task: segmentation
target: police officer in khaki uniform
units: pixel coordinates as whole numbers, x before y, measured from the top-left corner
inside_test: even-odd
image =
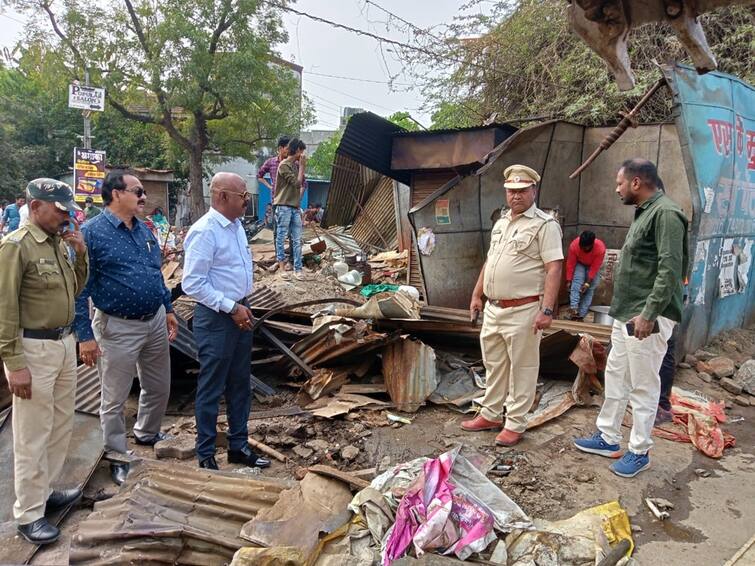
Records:
[[[481,334],[481,346],[487,374],[485,394],[480,412],[475,418],[462,423],[462,428],[467,431],[496,430],[501,429],[503,411],[506,406],[506,421],[503,430],[496,438],[496,445],[511,446],[518,442],[527,425],[526,415],[534,402],[539,368],[539,348],[542,330],[551,325],[559,290],[563,257],[561,228],[556,220],[536,207],[536,185],[540,180],[538,173],[524,165],[511,165],[504,173],[507,203],[510,208],[493,226],[490,248],[473,293],[469,309],[473,320],[483,308],[483,296],[487,297]]]
[[[0,245],[0,352],[13,400],[12,417],[14,448],[14,469],[16,501],[13,509],[19,533],[30,542],[40,544],[55,542],[60,531],[46,520],[45,514],[72,504],[81,496],[81,489],[52,490],[50,486],[62,470],[72,432],[77,365],[74,336],[71,329],[74,316],[74,298],[84,288],[88,275],[87,249],[78,227],[69,214],[77,209],[71,188],[58,180],[42,178],[28,183],[27,192],[30,202],[30,222],[5,237]]]

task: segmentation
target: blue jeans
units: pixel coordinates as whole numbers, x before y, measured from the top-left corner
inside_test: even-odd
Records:
[[[590,307],[595,290],[600,280],[600,271],[595,277],[590,286],[584,294],[580,295],[580,288],[587,279],[589,267],[577,262],[574,272],[570,290],[570,308],[577,309],[579,317],[584,318],[587,314]]]
[[[196,451],[199,462],[215,454],[216,432],[220,398],[224,393],[228,420],[228,450],[240,450],[248,444],[247,422],[249,417],[251,398],[251,363],[252,331],[240,331],[229,314],[216,311],[197,303],[193,322],[193,332],[197,343],[200,366],[196,393],[195,414],[197,430]]]
[[[279,205],[275,207],[275,214],[277,226],[277,232],[275,236],[276,259],[280,262],[284,262],[286,258],[285,253],[285,243],[286,237],[290,237],[293,259],[294,271],[298,272],[302,270],[302,219],[300,209],[297,207]]]

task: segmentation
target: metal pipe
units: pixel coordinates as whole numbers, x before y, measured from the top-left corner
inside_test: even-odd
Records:
[[[629,126],[637,127],[637,123],[635,119],[637,113],[659,89],[659,88],[665,84],[665,79],[661,78],[649,89],[633,109],[627,113],[623,113],[623,118],[615,128],[602,140],[600,144],[584,163],[577,168],[568,178],[573,179],[580,175],[601,153],[611,147],[623,133],[627,130]]]

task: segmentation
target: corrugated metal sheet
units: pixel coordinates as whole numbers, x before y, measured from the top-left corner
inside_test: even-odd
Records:
[[[115,564],[185,564],[220,565],[229,563],[237,549],[249,544],[238,536],[242,526],[259,512],[274,505],[283,490],[291,488],[294,482],[257,476],[254,480],[248,476],[225,472],[211,472],[178,464],[143,460],[139,465],[133,464],[127,480],[117,495],[110,499],[95,503],[94,510],[80,525],[71,545],[70,560],[72,564],[94,565]]]
[[[250,307],[273,310],[272,309],[284,306],[281,295],[275,291],[265,286],[256,286],[253,292],[247,298]],[[185,295],[178,298],[173,304],[174,311],[177,317],[187,323],[193,319],[196,301]]]
[[[412,173],[411,186],[411,208],[413,208],[445,184],[457,177],[457,173],[452,170],[444,170],[440,171],[420,171]]]
[[[330,188],[322,224],[324,226],[350,226],[360,211],[358,205],[363,206],[384,175],[359,163],[346,154],[337,153],[334,162]]]
[[[101,386],[98,371],[96,366],[91,368],[83,364],[77,367],[77,379],[75,403],[75,410],[81,412],[97,416],[99,415],[101,392]]]
[[[382,358],[385,384],[391,399],[399,411],[415,412],[433,392],[438,387],[438,380],[436,372],[436,356],[434,350],[420,341],[406,337],[386,346]]]
[[[308,336],[296,343],[291,349],[296,354],[311,367],[316,367],[347,364],[369,352],[379,348],[395,339],[395,335],[374,332],[366,322],[344,319],[328,324],[324,324]]]
[[[350,230],[351,235],[358,241],[374,245],[386,249],[394,249],[397,245],[397,231],[396,214],[393,188],[395,181],[387,177],[381,177],[376,187],[364,205],[362,213],[357,216]]]
[[[409,180],[407,173],[391,171],[392,136],[397,133],[405,132],[405,129],[371,112],[365,112],[354,115],[350,118],[337,151],[338,154],[349,156],[355,161],[379,173],[396,179],[407,184]]]

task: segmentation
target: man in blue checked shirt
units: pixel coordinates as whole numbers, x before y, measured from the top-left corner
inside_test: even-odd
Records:
[[[134,433],[136,444],[151,445],[167,437],[160,429],[170,393],[170,369],[169,344],[177,335],[178,325],[161,271],[161,251],[157,239],[136,215],[143,214],[146,194],[138,178],[124,171],[111,171],[105,179],[102,188],[104,211],[86,223],[82,230],[90,255],[90,276],[85,290],[77,299],[74,326],[80,346],[80,358],[89,366],[97,364],[102,389],[100,415],[106,455],[111,461],[111,475],[116,484],[121,485],[128,474],[129,460],[124,411],[134,376],[138,375],[141,391]],[[94,317],[90,321],[88,300],[91,296],[95,309]]]
[[[251,196],[242,177],[233,173],[217,173],[211,181],[212,207],[190,229],[185,240],[185,257],[182,289],[197,301],[193,322],[193,331],[197,343],[200,366],[195,405],[197,434],[196,451],[201,468],[216,470],[215,450],[217,419],[221,396],[225,397],[228,422],[228,462],[262,468],[270,466],[270,461],[255,454],[249,446],[247,425],[251,400],[251,382],[252,314],[244,299],[253,289],[253,264],[245,233],[239,218],[243,216]]]

